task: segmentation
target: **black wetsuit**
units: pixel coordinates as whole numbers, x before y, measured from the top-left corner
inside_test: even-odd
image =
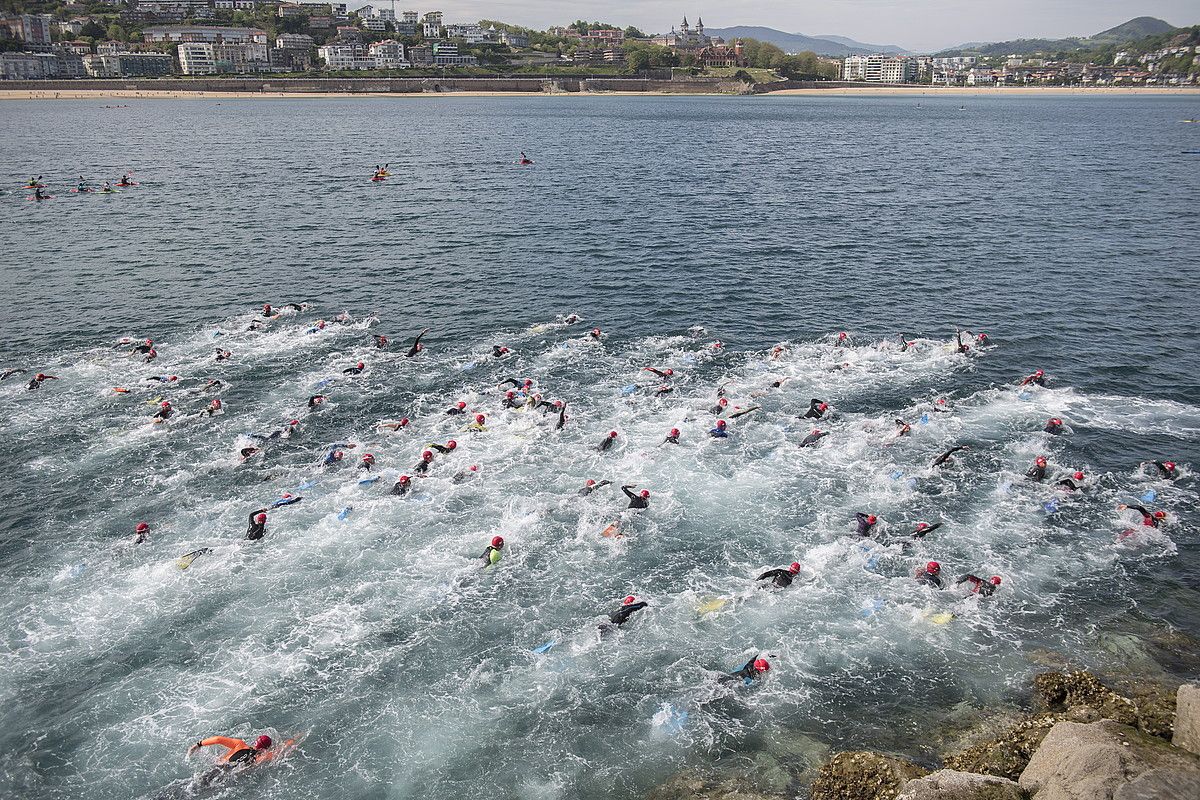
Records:
[[[5,380],[14,375],[26,372],[27,370],[17,368],[19,369],[10,369],[5,371],[0,377],[0,381]]]
[[[770,580],[775,588],[787,588],[793,581],[794,575],[787,569],[780,568],[767,571],[757,577],[755,581],[761,581]]]
[[[137,354],[147,354],[153,349],[152,345],[145,344],[141,344],[134,347],[131,352]]]
[[[390,492],[391,495],[401,496],[408,492],[411,487],[411,482],[402,482],[398,480],[393,486]]]
[[[935,523],[919,529],[914,530],[911,534],[911,537],[915,539],[920,539],[943,526],[943,523]]]
[[[460,408],[457,406],[453,406],[446,410],[445,415],[459,415],[467,413],[465,408]]]
[[[314,395],[309,398],[307,405],[310,411],[316,409],[326,399],[324,395]]]
[[[1076,484],[1074,480],[1070,478],[1066,478],[1056,482],[1055,486],[1071,491],[1076,491],[1082,488],[1082,484]]]
[[[361,367],[356,366],[347,368],[342,371],[343,374],[360,374],[365,370],[365,366]]]
[[[962,334],[961,330],[956,332],[957,348],[957,352],[964,354],[970,351],[970,347],[962,342]]]
[[[412,471],[418,474],[427,474],[433,459],[427,460],[422,459],[413,467]]]
[[[730,673],[720,676],[719,680],[722,682],[742,682],[755,679],[761,674],[754,666],[755,659],[751,659],[741,668]]]
[[[1144,507],[1140,505],[1131,504],[1126,506],[1128,508],[1139,512],[1142,516],[1144,525],[1157,528],[1160,524],[1160,520],[1154,517],[1154,515]]]
[[[248,527],[246,539],[251,540],[258,540],[264,537],[266,530],[266,522],[259,523],[254,518],[259,514],[265,513],[267,509],[263,508],[250,512],[248,520]]]
[[[871,533],[875,523],[870,522],[868,518],[870,516],[862,512],[856,512],[855,516],[857,523],[857,533],[861,536],[869,536]]]
[[[623,605],[609,615],[609,620],[612,625],[620,626],[629,620],[634,613],[647,607],[648,603],[643,601],[629,604],[630,605]]]
[[[406,354],[406,357],[411,357],[417,354],[420,350],[419,343],[426,331],[422,331],[415,339],[409,350]]]
[[[1173,465],[1169,468],[1163,461],[1155,461],[1153,462],[1159,471],[1161,477],[1168,480],[1175,480],[1178,476],[1178,472],[1177,467]]]
[[[1043,465],[1035,463],[1027,472],[1025,476],[1037,482],[1045,480],[1047,468]]]
[[[972,591],[985,597],[990,597],[996,592],[996,586],[986,580],[972,574],[967,574],[957,579],[955,583],[957,585],[966,582],[970,582],[973,588]]]
[[[443,454],[447,454],[453,452],[453,449],[445,445],[435,443],[431,443],[425,446],[429,448],[437,451]]]
[[[508,348],[497,345],[494,345],[492,355],[497,358],[501,358],[509,354]]]
[[[598,446],[599,451],[604,452],[611,448],[617,437],[606,436],[601,442]]]
[[[485,567],[491,566],[492,564],[490,556],[494,552],[500,552],[500,548],[495,547],[489,544],[480,557],[482,560]]]
[[[654,390],[653,395],[655,397],[660,397],[670,393],[674,391],[674,387],[669,386],[665,385],[661,385]]]
[[[829,431],[816,431],[806,436],[799,444],[800,447],[806,447],[814,444],[829,434]]]
[[[525,405],[525,400],[514,395],[513,397],[506,397],[502,403],[502,407],[513,409],[519,408]]]
[[[596,490],[612,483],[608,480],[604,480],[594,484],[582,487],[577,494],[580,496],[588,496]]]
[[[921,584],[940,589],[944,588],[944,584],[940,574],[928,572],[926,569],[920,569],[916,575],[916,580]]]
[[[172,407],[166,407],[161,409],[153,415],[153,419],[166,420],[173,414],[174,410]]]
[[[304,498],[301,496],[293,496],[286,498],[281,498],[273,503],[271,507],[274,508],[279,508],[301,502]]]
[[[373,335],[375,346],[379,349],[383,349],[387,347],[389,342],[388,338],[386,336],[378,335]]]
[[[1045,376],[1035,373],[1028,376],[1022,380],[1020,385],[1022,386],[1034,384],[1040,386],[1045,386]]]
[[[555,430],[561,430],[565,426],[566,418],[566,407],[565,403],[559,410],[558,418],[555,425]]]
[[[950,460],[953,454],[960,451],[967,450],[968,446],[955,446],[940,455],[933,461],[932,466],[941,466]]]
[[[216,360],[221,361],[228,360],[233,354],[229,351],[224,351],[218,348],[216,351]]]
[[[649,499],[633,492],[629,487],[622,487],[622,491],[630,498],[630,502],[627,508],[632,509],[646,509],[649,505]]]
[[[670,434],[664,439],[664,443],[679,444],[679,434]]]
[[[1052,434],[1061,434],[1063,429],[1063,424],[1049,420],[1043,430],[1044,432]]]
[[[823,402],[815,398],[810,400],[810,408],[800,417],[806,419],[819,419],[826,413],[817,407]]]

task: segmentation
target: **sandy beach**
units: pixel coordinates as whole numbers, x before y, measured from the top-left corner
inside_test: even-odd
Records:
[[[647,91],[558,92],[453,91],[404,93],[400,92],[244,92],[110,89],[48,90],[0,89],[0,100],[65,100],[110,101],[170,99],[233,99],[385,97],[394,99],[452,97],[558,97],[652,95],[656,96],[697,95],[699,93]],[[997,88],[975,87],[934,87],[914,85],[910,88],[873,86],[818,89],[784,89],[756,96],[823,96],[842,95],[865,96],[929,96],[1002,95],[1006,96],[1069,95],[1200,95],[1200,86],[1162,88],[1140,87],[1003,87]],[[714,93],[710,96],[730,96]]]

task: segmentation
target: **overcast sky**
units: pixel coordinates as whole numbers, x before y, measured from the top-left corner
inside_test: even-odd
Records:
[[[448,22],[489,18],[540,29],[582,18],[638,27],[649,32],[666,32],[685,15],[692,24],[701,15],[707,26],[760,25],[808,35],[835,34],[874,44],[896,44],[911,50],[931,50],[973,41],[999,41],[1017,38],[1053,38],[1093,34],[1137,16],[1154,16],[1178,26],[1200,23],[1200,3],[1195,0],[1009,0],[773,0],[683,0],[674,3],[657,0],[451,0],[423,6],[407,0],[396,0],[396,10],[443,10]],[[390,0],[375,0],[380,7],[390,7]],[[370,0],[348,3],[352,9]]]

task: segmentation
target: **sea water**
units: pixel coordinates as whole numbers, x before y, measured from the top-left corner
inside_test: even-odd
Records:
[[[1197,195],[1190,96],[1115,98],[976,98],[591,98],[205,101],[6,103],[0,116],[0,159],[10,183],[0,237],[5,283],[3,367],[29,369],[0,384],[3,519],[0,523],[0,769],[5,794],[35,797],[638,797],[684,767],[716,768],[770,788],[754,754],[765,749],[815,763],[825,748],[883,748],[927,760],[952,708],[1019,703],[1047,654],[1070,663],[1195,676],[1195,659],[1161,644],[1200,633],[1193,468],[1200,429],[1195,348]],[[204,791],[191,782],[211,761],[183,756],[188,744],[215,732],[251,738],[264,730],[300,746],[278,765]],[[990,600],[921,588],[911,576],[926,561],[1004,581]],[[501,408],[509,376],[568,406],[562,431],[552,414]],[[1022,479],[1035,455],[1048,455],[1054,479],[1082,469],[1088,488],[1072,495]],[[403,498],[388,492],[431,442],[458,441]],[[69,195],[75,175],[112,180],[129,169],[140,185],[116,195]],[[715,678],[760,654],[774,665],[766,681],[729,688]],[[1151,493],[1171,523],[1154,531],[1115,507]],[[651,603],[618,633],[600,636],[599,625],[628,593]],[[265,539],[245,541],[246,516],[290,491],[303,502],[271,511]],[[779,593],[754,588],[756,574],[796,560],[804,566],[795,585]],[[732,407],[762,409],[731,421],[729,439],[709,438],[719,387]],[[309,304],[252,332],[262,302]],[[924,520],[945,526],[910,548],[886,544]],[[964,357],[952,348],[956,325],[991,337]],[[56,199],[34,204],[16,187],[41,173]],[[474,433],[444,410],[460,400],[488,421]],[[505,558],[485,571],[477,558],[494,534],[506,537]],[[621,483],[652,491],[649,510],[626,512]],[[881,517],[876,543],[853,535],[856,510]],[[159,358],[145,365],[120,338],[153,337]],[[1175,459],[1185,476],[1172,485],[1141,462]],[[364,487],[355,462],[370,451],[382,480]],[[812,397],[834,406],[829,420],[799,420]],[[166,425],[149,424],[159,396],[178,409]],[[1048,371],[1047,388],[1014,386],[1036,367]],[[321,459],[336,442],[356,444],[331,468]],[[930,462],[957,443],[971,448],[940,469]],[[674,370],[668,395],[644,366]],[[202,546],[213,549],[182,571],[175,559]],[[407,344],[425,326],[425,352],[406,359]],[[832,432],[815,447],[797,447],[815,426]],[[139,520],[153,524],[149,543],[130,543]],[[35,371],[58,376],[34,392],[24,387]],[[1040,432],[1049,416],[1065,419],[1064,436]],[[260,440],[296,417],[297,435]],[[395,434],[376,424],[408,416],[412,424]],[[587,478],[615,484],[580,498]],[[216,395],[224,414],[194,417]],[[305,402],[319,391],[330,399],[311,414]],[[393,178],[367,180],[386,161]]]

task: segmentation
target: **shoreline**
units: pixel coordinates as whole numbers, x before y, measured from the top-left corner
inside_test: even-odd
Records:
[[[906,96],[932,97],[943,96],[1051,96],[1200,95],[1200,86],[1165,87],[931,87],[915,85],[911,87],[879,86],[781,89],[752,95],[712,92],[627,91],[559,92],[507,91],[375,92],[288,91],[284,92],[177,90],[86,89],[68,90],[0,89],[0,100],[149,100],[172,99],[327,99],[349,97],[394,98],[468,97],[472,98],[503,97],[701,96],[757,96],[838,96],[883,97]]]

